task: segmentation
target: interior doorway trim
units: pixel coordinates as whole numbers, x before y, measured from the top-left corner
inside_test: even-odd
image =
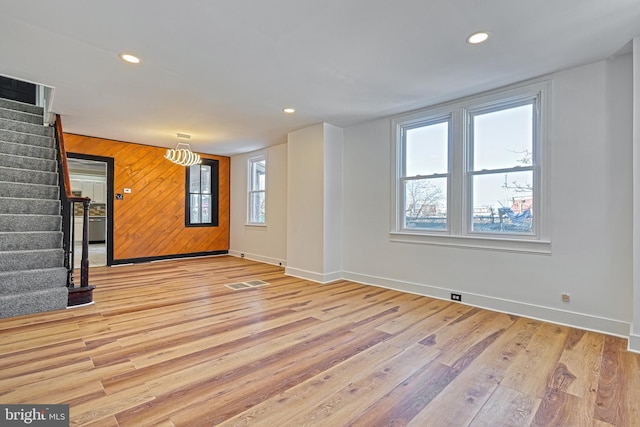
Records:
[[[113,263],[113,243],[114,231],[113,215],[114,193],[114,158],[110,157],[91,155],[77,153],[67,152],[67,157],[70,158],[102,162],[106,163],[107,177],[106,184],[107,182],[107,228],[106,251],[106,265],[110,267]]]

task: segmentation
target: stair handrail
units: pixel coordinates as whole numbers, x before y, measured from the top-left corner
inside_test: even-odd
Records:
[[[65,265],[68,271],[67,278],[67,288],[75,288],[74,277],[74,268],[73,255],[71,255],[71,262],[68,255],[73,254],[72,246],[74,241],[74,231],[69,230],[69,221],[74,203],[82,203],[83,207],[82,253],[81,256],[81,266],[80,271],[81,275],[80,288],[89,287],[89,263],[88,254],[89,250],[88,245],[89,238],[88,233],[88,221],[89,206],[91,199],[88,197],[76,196],[72,193],[66,149],[62,127],[62,122],[60,114],[55,114],[55,130],[58,152],[58,160],[60,167],[61,173],[59,178],[61,190],[61,196],[63,216],[63,233],[65,256]]]

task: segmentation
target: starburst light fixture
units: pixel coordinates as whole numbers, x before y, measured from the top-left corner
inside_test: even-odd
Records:
[[[191,165],[199,164],[201,160],[199,155],[191,151],[189,144],[185,143],[178,143],[175,149],[168,149],[164,157],[172,162],[182,166],[193,166]],[[191,136],[183,134],[178,134],[178,138],[189,139]]]

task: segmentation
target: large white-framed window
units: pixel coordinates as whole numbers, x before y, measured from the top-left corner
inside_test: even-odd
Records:
[[[393,120],[394,133],[393,150],[393,207],[391,237],[392,241],[490,248],[539,253],[550,253],[548,234],[549,222],[545,187],[546,155],[545,145],[550,83],[543,82],[469,98],[400,116]]]
[[[248,159],[248,205],[247,224],[252,225],[266,225],[266,156],[262,155]]]

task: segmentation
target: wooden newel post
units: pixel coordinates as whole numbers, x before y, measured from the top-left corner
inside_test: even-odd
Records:
[[[83,236],[82,243],[81,266],[81,270],[80,272],[81,276],[80,287],[88,287],[89,277],[89,248],[88,244],[89,240],[89,233],[88,229],[89,221],[89,211],[90,199],[86,198],[83,202]]]
[[[91,303],[93,302],[93,292],[95,286],[89,285],[89,212],[90,198],[85,198],[76,201],[82,201],[83,207],[83,228],[82,232],[83,236],[82,241],[82,249],[80,269],[80,287],[71,287],[69,290],[68,306],[72,306]]]

